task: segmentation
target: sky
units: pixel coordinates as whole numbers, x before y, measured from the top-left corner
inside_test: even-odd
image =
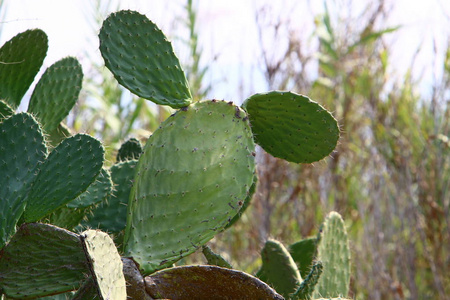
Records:
[[[283,17],[295,16],[291,20],[299,29],[299,34],[306,38],[311,34],[314,15],[323,12],[323,1],[277,0],[229,0],[225,1],[209,0],[198,1],[198,18],[200,43],[203,50],[204,62],[209,62],[209,79],[213,84],[213,98],[239,101],[255,92],[263,92],[268,90],[258,66],[258,53],[260,53],[257,31],[255,24],[255,12],[265,3],[271,3],[273,9],[270,13]],[[94,9],[92,0],[4,0],[4,5],[0,13],[1,20],[0,45],[18,33],[33,28],[39,28],[45,31],[49,37],[49,51],[43,67],[47,67],[65,56],[76,56],[82,64],[85,74],[89,72],[93,59],[101,63],[96,35],[99,29],[99,24],[92,21]],[[416,54],[415,75],[421,78],[423,92],[427,92],[435,76],[441,76],[442,57],[450,37],[450,1],[442,0],[419,1],[415,0],[386,0],[392,8],[386,27],[401,25],[401,29],[385,38],[392,46],[391,65],[400,77],[407,72],[413,58]],[[101,1],[102,5],[111,2],[110,8],[103,8],[105,14],[120,9],[133,9],[145,14],[153,21],[169,36],[180,36],[179,32],[184,15],[184,0],[116,1]],[[249,81],[244,90],[240,87],[242,77]],[[177,41],[174,40],[175,52],[182,58],[186,53],[177,52]],[[358,6],[362,1],[354,0],[353,9],[358,10]],[[336,0],[337,5],[344,0]]]

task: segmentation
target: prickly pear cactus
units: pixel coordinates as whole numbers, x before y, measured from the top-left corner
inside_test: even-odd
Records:
[[[187,80],[179,62],[173,51],[172,46],[160,29],[145,16],[133,11],[120,11],[110,15],[104,22],[99,34],[100,44],[100,50],[105,62],[106,67],[111,71],[118,82],[138,96],[162,105],[168,105],[174,108],[179,108],[189,105],[192,98]]]
[[[318,256],[317,260],[321,261],[323,265],[323,272],[314,291],[314,297],[338,297],[347,296],[349,288],[350,276],[350,254],[347,235],[343,220],[337,212],[331,212],[326,218],[319,234]]]
[[[95,285],[101,298],[105,300],[125,300],[127,297],[126,292],[125,279],[123,273],[123,265],[119,254],[111,238],[106,233],[95,230],[88,230],[79,235],[84,243],[84,246]]]
[[[133,138],[131,138],[121,145],[121,146],[117,154],[116,160],[119,162],[130,160],[138,160],[143,151],[141,143],[137,139]]]
[[[137,164],[137,160],[130,160],[124,162],[118,163],[112,166],[110,170],[112,181],[114,185],[114,190],[108,198],[100,203],[91,213],[87,214],[87,220],[82,222],[83,227],[100,229],[107,232],[116,234],[125,229],[126,223],[128,201],[135,173],[135,169]]]
[[[28,111],[37,117],[41,124],[45,132],[51,132],[57,128],[60,122],[64,119],[75,104],[81,90],[83,74],[81,66],[76,58],[72,57],[68,57],[58,61],[47,69],[37,84],[34,90],[29,103]]]
[[[3,45],[0,49],[0,99],[4,100],[14,109],[18,107],[22,98],[30,86],[42,65],[48,49],[48,39],[46,34],[42,30],[36,29],[28,30],[17,35]]]
[[[14,114],[14,111],[5,101],[1,100],[0,101],[0,122]]]
[[[230,263],[224,258],[219,254],[213,252],[207,245],[203,245],[202,250],[202,252],[205,257],[206,258],[209,265],[213,265],[225,268],[233,269]]]
[[[295,263],[286,248],[279,241],[273,240],[268,240],[265,244],[261,252],[262,262],[262,266],[256,276],[270,285],[280,294],[287,298],[297,290],[303,280]]]
[[[88,264],[78,235],[63,229],[51,225],[35,223],[37,224],[23,224],[7,245],[2,250],[0,256],[0,288],[7,297],[15,299],[30,299],[77,289],[85,278],[85,274],[88,273]]]
[[[179,111],[162,123],[160,127],[149,139],[139,161],[128,207],[128,217],[124,240],[126,256],[134,257],[145,275],[168,266],[199,248],[225,227],[241,208],[253,182],[255,170],[253,152],[254,146],[249,124],[245,117],[245,112],[235,105],[221,101],[203,101]]]
[[[6,244],[10,237],[14,234],[16,225],[24,211],[26,203],[26,197],[30,187],[35,179],[38,166],[45,159],[47,152],[45,145],[43,134],[37,122],[31,115],[24,113],[14,115],[0,123],[0,176],[1,180],[0,189],[0,249]]]
[[[249,115],[250,121],[255,138],[255,142],[272,155],[296,163],[311,163],[320,160],[330,154],[336,146],[339,135],[339,130],[337,122],[329,112],[317,103],[304,96],[289,92],[272,91],[267,93],[253,95],[244,102],[243,106]]]
[[[87,135],[82,134],[78,134],[65,140],[52,151],[45,161],[40,167],[35,179],[27,196],[27,205],[24,214],[24,218],[25,222],[34,222],[39,220],[58,208],[64,205],[78,196],[87,189],[97,176],[102,168],[104,151],[103,147],[99,141]]]
[[[321,275],[323,270],[323,267],[321,262],[317,262],[317,263],[313,265],[309,273],[300,285],[296,292],[292,295],[291,299],[307,300],[311,299],[315,286],[316,286]]]
[[[289,245],[288,250],[298,267],[302,277],[303,278],[307,276],[310,270],[313,263],[314,258],[317,252],[317,243],[318,245],[317,237],[310,237],[297,242],[293,244]]]

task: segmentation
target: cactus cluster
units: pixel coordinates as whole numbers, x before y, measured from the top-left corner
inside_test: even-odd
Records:
[[[178,110],[151,135],[144,147],[133,138],[122,145],[115,164],[110,167],[103,166],[103,147],[99,141],[85,134],[71,135],[62,122],[75,103],[81,88],[82,70],[75,58],[65,58],[48,68],[36,86],[26,113],[14,113],[41,65],[47,50],[47,37],[41,30],[33,30],[17,35],[0,49],[0,82],[0,139],[0,214],[0,293],[11,299],[65,299],[151,299],[155,298],[300,299],[346,296],[348,292],[349,256],[345,230],[338,213],[329,214],[319,238],[305,240],[287,247],[275,240],[268,240],[262,251],[262,266],[256,277],[234,269],[227,261],[205,245],[209,240],[235,223],[249,204],[257,183],[255,156],[255,142],[273,155],[296,163],[308,163],[322,159],[333,151],[339,136],[337,122],[328,111],[307,97],[289,92],[274,91],[249,97],[241,107],[228,101],[204,100],[193,103],[186,77],[170,43],[159,28],[143,15],[132,11],[120,11],[110,15],[104,22],[99,34],[100,50],[106,65],[118,82],[135,94],[161,105],[168,105]],[[201,266],[174,266],[180,259],[201,248],[209,265]]]

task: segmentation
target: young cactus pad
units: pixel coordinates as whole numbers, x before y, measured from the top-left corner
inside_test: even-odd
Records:
[[[296,291],[302,281],[302,278],[296,264],[283,244],[275,240],[268,240],[265,244],[261,252],[262,262],[262,266],[257,275],[262,280],[272,286],[278,292],[285,297],[287,297]]]
[[[339,129],[336,121],[330,113],[317,103],[304,96],[289,92],[272,91],[264,94],[256,94],[250,97],[244,102],[243,106],[249,115],[250,121],[255,138],[255,142],[260,145],[263,149],[272,155],[296,163],[311,163],[320,160],[330,154],[336,146],[339,135]]]
[[[110,15],[104,22],[99,34],[100,44],[100,50],[105,62],[106,67],[111,71],[118,82],[136,95],[162,105],[168,105],[174,108],[179,108],[189,105],[192,98],[187,80],[178,59],[175,55],[171,44],[160,29],[145,16],[133,11],[120,11]]]
[[[348,242],[347,233],[341,216],[336,212],[331,212],[326,218],[319,234],[318,255],[317,260],[321,261],[323,265],[323,272],[314,291],[314,297],[338,297],[347,296],[349,288],[350,278],[350,252]]]
[[[6,244],[12,234],[14,234],[16,225],[18,221],[23,213],[26,204],[25,199],[29,188],[36,176],[36,166],[45,159],[47,152],[45,145],[43,134],[37,122],[30,114],[24,113],[20,113],[12,116],[0,123],[0,176],[1,180],[0,189],[0,249]]]
[[[12,108],[17,108],[26,92],[30,86],[42,65],[48,49],[48,39],[46,34],[42,30],[36,29],[28,30],[17,35],[3,45],[0,49],[0,98],[6,101]]]
[[[71,57],[67,57],[55,63],[46,70],[37,84],[34,90],[29,103],[28,112],[33,113],[39,120],[45,132],[49,133],[57,128],[60,122],[64,119],[75,104],[81,89],[83,75],[81,66],[76,58]]]
[[[245,112],[231,103],[213,100],[198,102],[176,113],[163,122],[149,139],[139,161],[128,207],[128,217],[124,240],[126,256],[133,257],[145,275],[168,266],[199,248],[225,227],[241,208],[253,182],[255,168],[253,152],[255,147]]]

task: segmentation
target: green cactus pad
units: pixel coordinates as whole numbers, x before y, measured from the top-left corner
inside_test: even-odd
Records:
[[[306,277],[305,279],[300,285],[296,292],[292,295],[291,299],[307,300],[311,299],[311,296],[318,281],[321,275],[323,270],[323,266],[321,262],[317,262],[317,263],[313,265],[310,272]]]
[[[86,227],[99,229],[111,233],[117,233],[123,230],[126,226],[127,206],[132,184],[134,178],[137,161],[130,160],[125,162],[119,163],[112,166],[110,170],[112,179],[114,186],[114,190],[110,197],[105,201],[101,202],[99,206],[94,209],[91,214],[89,214],[87,221],[82,222],[82,225]]]
[[[22,214],[25,208],[26,202],[25,198],[28,192],[29,187],[35,178],[36,168],[45,158],[47,151],[45,144],[43,135],[36,120],[30,115],[25,112],[14,115],[0,123],[0,176],[1,180],[0,189],[0,249],[4,246],[12,234],[14,234],[16,225]]]
[[[350,278],[350,253],[348,243],[347,233],[341,216],[336,212],[331,212],[327,216],[319,234],[318,257],[317,259],[323,263],[323,272],[321,276],[314,292],[314,297],[338,297],[347,296],[349,288]]]
[[[99,141],[87,135],[82,134],[78,134],[65,140],[52,151],[45,162],[40,169],[28,195],[27,201],[28,201],[24,216],[26,222],[33,222],[39,220],[58,208],[64,205],[84,192],[95,179],[100,172],[103,162],[104,149]]]
[[[133,257],[140,266],[145,275],[168,266],[199,248],[225,227],[241,208],[253,182],[255,168],[253,155],[254,147],[250,128],[244,112],[238,107],[222,101],[203,101],[190,106],[185,110],[181,110],[163,122],[149,139],[139,161],[128,207],[128,216],[125,237],[125,252],[127,256]]]
[[[86,258],[78,235],[68,231],[51,225],[33,223],[22,225],[8,244],[0,253],[0,286],[7,297],[17,299],[32,299],[77,289],[85,278],[89,271]]]
[[[93,183],[89,185],[88,189],[75,199],[67,203],[67,207],[72,208],[86,208],[99,203],[103,201],[111,194],[112,190],[112,182],[110,173],[105,169],[103,167]]]
[[[138,160],[143,151],[141,143],[137,139],[133,138],[131,138],[121,145],[116,158],[117,162],[120,162],[130,160]]]
[[[155,299],[165,298],[170,299],[275,299],[280,300],[284,298],[263,282],[256,278],[250,275],[240,271],[214,266],[183,266],[161,270],[145,278],[146,289],[148,294]]]
[[[302,278],[308,275],[312,265],[315,256],[317,251],[317,237],[310,237],[312,238],[307,238],[293,244],[288,247],[288,250],[298,267],[301,274]]]
[[[178,59],[174,53],[172,46],[160,29],[145,16],[133,11],[120,11],[110,15],[104,22],[99,34],[100,42],[100,50],[105,62],[106,67],[113,73],[118,82],[136,95],[162,105],[168,105],[174,108],[179,108],[189,105],[192,98],[186,78]]]
[[[80,235],[80,236],[84,243],[86,254],[90,263],[91,272],[99,292],[103,300],[123,300],[127,298],[125,280],[123,272],[123,264],[112,239],[106,233],[96,230],[87,230]]]
[[[41,66],[46,55],[48,47],[48,40],[47,35],[41,30],[36,29],[32,30],[28,30],[17,35],[3,45],[0,49],[0,98],[6,101],[12,107],[17,109],[23,97],[33,81]]]
[[[42,76],[35,88],[31,97],[28,110],[36,116],[42,125],[45,132],[51,132],[57,129],[59,124],[68,114],[77,101],[82,85],[83,74],[81,66],[76,58],[72,57],[68,57],[58,61],[48,68]]]
[[[14,114],[14,111],[5,101],[1,100],[0,101],[0,122]]]
[[[339,129],[336,121],[330,113],[317,103],[304,96],[288,92],[273,91],[265,94],[256,94],[250,97],[244,102],[243,106],[249,115],[250,121],[255,138],[255,142],[260,145],[263,149],[272,155],[296,163],[311,163],[322,159],[330,154],[336,146],[339,136]]]
[[[219,254],[213,252],[207,245],[203,245],[202,250],[202,252],[205,257],[206,258],[209,265],[213,265],[225,268],[233,269],[230,263],[224,258]]]
[[[285,297],[287,297],[296,291],[302,281],[302,279],[296,264],[283,244],[275,240],[268,240],[265,244],[261,252],[262,262],[262,267],[258,272],[257,277],[270,285],[279,293]]]

